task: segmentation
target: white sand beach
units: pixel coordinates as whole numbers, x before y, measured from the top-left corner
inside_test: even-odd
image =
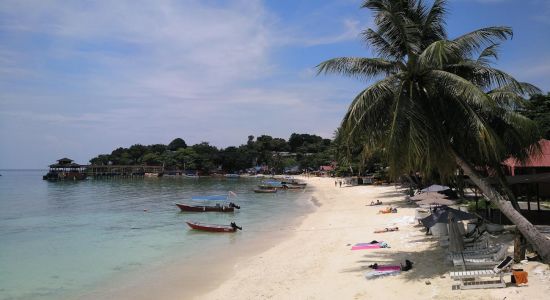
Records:
[[[270,237],[251,244],[242,245],[242,249],[229,260],[212,260],[208,255],[193,262],[172,263],[146,273],[141,273],[122,284],[118,282],[93,293],[84,295],[83,299],[413,299],[546,299],[550,292],[550,271],[547,265],[535,262],[516,266],[529,272],[529,286],[518,287],[510,284],[505,289],[453,290],[454,281],[449,278],[449,271],[453,271],[453,266],[445,260],[445,250],[439,246],[436,238],[425,235],[420,226],[412,222],[415,207],[406,203],[403,191],[394,186],[352,186],[334,187],[334,178],[305,178],[308,183],[308,189],[315,189],[310,199],[317,208],[294,224],[288,224],[276,230]],[[406,258],[414,263],[412,270],[395,275],[371,279],[364,278],[364,272],[373,270],[367,267],[374,263],[392,265],[403,264]],[[388,242],[391,248],[351,251],[352,244],[367,243],[373,240]],[[512,233],[504,233],[493,238],[501,242],[509,242],[508,254],[512,254]],[[399,226],[399,231],[373,234],[373,230]],[[398,208],[398,212],[390,214],[377,214],[388,205]],[[383,206],[370,206],[371,201],[382,200]]]
[[[545,299],[550,293],[550,273],[547,265],[533,262],[519,266],[529,272],[529,285],[522,287],[509,286],[502,289],[452,290],[453,283],[448,274],[452,267],[444,258],[444,251],[433,238],[425,235],[417,225],[402,223],[414,215],[414,207],[407,205],[402,192],[393,186],[371,186],[335,187],[333,178],[309,178],[309,186],[316,189],[312,199],[318,207],[316,211],[308,215],[289,237],[270,249],[251,258],[243,259],[233,267],[232,273],[220,286],[208,293],[197,297],[197,299],[505,299]],[[406,258],[415,263],[412,270],[397,275],[368,280],[363,275],[370,264],[402,264]],[[350,250],[353,244],[373,241],[385,241],[390,245],[390,249]],[[392,214],[377,214],[386,204],[396,206],[399,212]],[[400,231],[376,234],[372,230],[397,225]],[[383,201],[384,206],[369,206],[370,202],[377,199]],[[512,234],[503,234],[499,240],[512,240]]]

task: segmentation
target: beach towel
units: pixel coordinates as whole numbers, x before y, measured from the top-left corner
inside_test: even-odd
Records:
[[[352,246],[351,250],[358,250],[373,249],[386,248],[390,248],[389,245],[385,242],[382,241],[378,242],[374,241],[370,243],[358,243],[353,246]]]
[[[372,271],[368,271],[364,273],[365,278],[370,279],[377,277],[397,274],[401,272],[401,266],[386,266],[380,265],[382,266],[377,266],[377,268],[376,269]]]
[[[381,276],[398,274],[402,271],[408,271],[412,268],[413,262],[409,261],[411,260],[406,260],[404,265],[379,265],[376,263],[368,267],[375,269],[373,271],[369,271],[364,273],[365,278],[369,279]]]
[[[518,286],[523,285],[528,283],[528,273],[524,271],[513,271],[512,273],[515,280],[516,286]]]

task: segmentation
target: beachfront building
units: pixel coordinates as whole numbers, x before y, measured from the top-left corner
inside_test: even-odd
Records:
[[[524,196],[529,200],[535,197],[538,203],[541,199],[550,199],[550,140],[543,139],[539,141],[541,152],[531,155],[525,162],[521,162],[513,158],[510,158],[503,162],[508,172],[508,183],[512,186],[515,193],[520,196]]]
[[[543,139],[539,141],[539,143],[541,149],[541,153],[535,154],[530,157],[523,163],[513,158],[508,158],[504,163],[508,171],[511,176],[522,175],[540,174],[545,173],[550,173],[550,140]]]
[[[43,176],[43,180],[50,180],[54,181],[59,180],[81,180],[86,178],[85,170],[86,166],[75,163],[71,159],[67,158],[62,158],[56,161],[58,162],[49,166],[49,170],[47,174]]]

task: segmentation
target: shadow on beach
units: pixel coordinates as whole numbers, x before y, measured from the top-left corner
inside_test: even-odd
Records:
[[[419,252],[413,250],[409,251],[405,250],[388,252],[382,251],[373,252],[363,255],[364,259],[360,260],[356,262],[357,266],[351,268],[343,269],[342,273],[350,273],[370,271],[369,265],[376,263],[380,265],[397,265],[404,264],[405,260],[407,259],[413,262],[413,268],[408,271],[399,273],[399,276],[408,281],[416,281],[426,279],[433,279],[445,275],[450,271],[452,267],[446,263],[444,251],[435,244],[423,251]],[[427,238],[426,241],[433,241]]]

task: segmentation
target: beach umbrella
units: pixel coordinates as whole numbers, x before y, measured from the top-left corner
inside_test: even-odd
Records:
[[[449,212],[448,215],[449,227],[448,231],[449,239],[449,251],[452,252],[458,253],[459,252],[463,252],[464,248],[464,242],[463,237],[460,231],[458,226],[459,226],[457,221],[452,212]]]
[[[426,205],[443,206],[447,206],[456,204],[457,203],[453,200],[445,198],[435,198],[429,199],[430,198],[423,200],[417,202],[418,205]]]
[[[447,190],[451,189],[447,186],[437,185],[432,185],[426,188],[421,190],[422,193],[429,192],[438,192]]]
[[[417,201],[426,200],[445,199],[446,199],[446,196],[442,194],[436,193],[421,193],[411,197],[410,196],[410,200]]]
[[[454,209],[446,206],[441,206],[443,207],[436,208],[433,214],[421,220],[421,222],[425,227],[429,228],[433,226],[437,223],[449,223],[449,218],[448,213],[452,213],[454,218],[458,221],[474,219],[478,217],[470,213]]]

